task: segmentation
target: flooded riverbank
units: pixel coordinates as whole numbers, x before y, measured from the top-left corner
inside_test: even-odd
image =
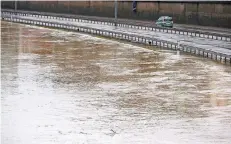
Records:
[[[206,59],[187,55],[176,56],[176,52],[167,50],[146,48],[116,41],[94,37],[87,35],[64,31],[4,22],[1,22],[1,85],[2,115],[2,143],[7,144],[32,144],[48,143],[73,144],[77,143],[94,144],[129,143],[141,144],[145,143],[166,144],[191,144],[198,143],[207,144],[216,143],[228,144],[231,140],[231,68]]]

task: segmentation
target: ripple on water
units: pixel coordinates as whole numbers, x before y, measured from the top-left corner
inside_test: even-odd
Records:
[[[231,68],[227,67],[202,58],[182,54],[178,55],[173,51],[142,47],[118,41],[114,41],[77,33],[18,24],[9,25],[2,21],[2,50],[4,54],[1,59],[2,69],[2,124],[2,140],[5,144],[50,143],[87,143],[91,144],[118,143],[130,143],[141,144],[145,143],[170,144],[188,144],[201,143],[205,144],[230,143],[231,118],[230,114],[231,104]],[[9,40],[14,36],[14,42]],[[27,39],[22,38],[27,35]]]

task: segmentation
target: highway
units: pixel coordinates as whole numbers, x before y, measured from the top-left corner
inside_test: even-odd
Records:
[[[231,35],[231,29],[225,28],[212,27],[204,26],[192,25],[184,24],[180,24],[174,23],[174,28],[177,30],[190,30],[204,32],[208,32],[220,34]],[[17,10],[17,12],[22,13],[28,13],[32,14],[32,13],[36,14],[45,15],[51,15],[56,16],[69,17],[82,19],[86,20],[90,20],[107,21],[114,21],[114,18],[108,17],[91,16],[79,15],[73,14],[55,13],[47,12],[31,11]],[[119,18],[117,19],[118,23],[131,24],[133,24],[143,26],[150,26],[148,27],[156,26],[155,24],[155,20],[153,19],[152,21],[148,20],[139,20],[129,19]],[[10,9],[2,9],[3,11],[14,12],[14,10]]]
[[[118,27],[107,25],[96,24],[83,22],[72,21],[70,21],[74,19],[65,20],[46,18],[41,18],[30,16],[17,16],[18,18],[22,18],[32,20],[40,20],[48,22],[48,21],[52,22],[65,23],[81,26],[89,27],[94,28],[106,30],[109,30],[117,32],[121,32],[131,34],[154,38],[171,42],[180,42],[180,44],[202,48],[207,50],[211,50],[215,52],[231,55],[231,42],[209,39],[183,35],[176,34],[172,34],[161,32],[145,30],[123,27]]]

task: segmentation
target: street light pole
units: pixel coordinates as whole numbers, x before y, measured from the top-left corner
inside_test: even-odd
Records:
[[[15,7],[14,5],[15,9],[15,13],[17,9],[17,0],[15,0]]]
[[[118,4],[117,0],[115,0],[115,8],[114,12],[115,18],[115,26],[117,26],[117,14]]]

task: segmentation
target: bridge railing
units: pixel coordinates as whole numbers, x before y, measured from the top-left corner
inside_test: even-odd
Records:
[[[141,29],[150,31],[154,31],[168,33],[175,34],[192,36],[196,37],[200,37],[210,39],[227,41],[230,42],[231,40],[231,34],[223,34],[212,32],[206,32],[198,30],[193,30],[187,29],[189,30],[183,29],[185,30],[174,28],[167,28],[163,27],[153,26],[149,24],[139,24],[128,21],[118,19],[117,22],[119,27],[125,27],[137,29]],[[45,12],[27,11],[22,11],[20,10],[15,12],[14,10],[4,9],[2,9],[2,13],[7,12],[11,13],[12,14],[16,14],[24,16],[28,16],[29,15],[35,17],[42,17],[51,18],[55,17],[59,19],[63,19],[62,18],[68,21],[70,21],[73,19],[77,19],[77,21],[81,22],[97,24],[110,25],[114,25],[114,19],[110,18],[105,18],[103,17],[99,19],[99,18],[83,16],[78,15],[66,14],[62,14]]]

